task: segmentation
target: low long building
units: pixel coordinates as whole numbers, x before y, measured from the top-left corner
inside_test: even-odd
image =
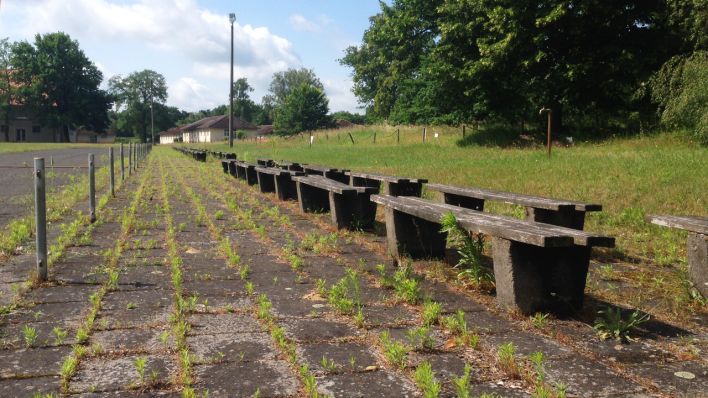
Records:
[[[175,142],[196,143],[207,143],[224,141],[228,139],[228,116],[223,115],[219,116],[210,116],[189,124],[177,127],[160,133],[160,144],[170,144]],[[258,129],[255,125],[237,118],[233,118],[233,132],[244,131],[247,136],[254,135]]]

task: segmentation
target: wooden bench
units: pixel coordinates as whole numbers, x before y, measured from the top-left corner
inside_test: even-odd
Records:
[[[300,208],[303,213],[329,211],[333,222],[338,228],[363,229],[371,229],[375,220],[376,210],[376,204],[370,201],[370,195],[378,192],[378,188],[368,187],[353,187],[332,179],[317,175],[292,177],[297,185],[297,191]]]
[[[338,181],[345,184],[349,184],[350,178],[346,173],[351,170],[345,169],[340,169],[323,166],[307,164],[302,165],[304,173],[311,175],[320,175],[330,179]]]
[[[261,192],[265,193],[270,192],[275,192],[277,196],[280,200],[298,200],[297,191],[295,182],[291,178],[295,176],[304,175],[304,173],[297,171],[291,171],[278,168],[268,167],[255,167],[258,182]]]
[[[526,208],[526,220],[558,225],[582,230],[584,226],[585,213],[592,211],[602,211],[602,206],[598,204],[589,204],[575,201],[554,199],[550,198],[468,187],[460,187],[440,184],[428,183],[426,188],[443,193],[442,199],[444,203],[480,211],[484,209],[484,201],[494,201],[523,206]]]
[[[355,186],[376,187],[380,187],[383,182],[383,190],[384,194],[394,196],[421,196],[422,188],[422,183],[427,183],[427,179],[417,179],[403,178],[379,174],[362,172],[349,172],[344,173],[350,177],[350,185]]]
[[[244,161],[239,161],[237,160],[232,162],[232,164],[235,168],[236,177],[246,181],[248,185],[256,185],[258,182],[257,174],[255,170],[255,165],[248,163]]]
[[[285,170],[294,171],[303,171],[303,169],[300,164],[295,162],[281,161],[275,161],[274,163],[275,167],[281,168]]]
[[[385,195],[372,195],[371,200],[385,207],[385,218],[389,250],[394,256],[408,255],[414,258],[444,258],[447,235],[441,232],[440,218],[450,212],[455,215],[460,226],[469,232],[485,234],[492,237],[494,271],[497,291],[497,301],[501,306],[518,310],[525,314],[531,314],[540,310],[563,312],[582,308],[585,286],[592,246],[614,247],[614,238],[569,228],[500,216],[446,204],[436,203],[414,197],[396,197]]]
[[[688,231],[687,245],[688,267],[689,278],[697,289],[704,297],[708,298],[708,217],[695,216],[650,215],[645,218],[650,223],[662,226],[684,230]]]

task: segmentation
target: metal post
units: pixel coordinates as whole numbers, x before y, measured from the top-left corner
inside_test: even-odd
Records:
[[[130,176],[132,172],[132,144],[133,143],[129,142],[128,153],[128,175]]]
[[[376,131],[374,131],[373,136],[373,143],[376,144]]]
[[[114,169],[114,163],[113,148],[109,146],[109,168],[110,180],[111,194],[114,198],[115,196],[115,190]]]
[[[547,122],[548,126],[547,133],[547,150],[548,156],[550,159],[551,155],[551,149],[552,143],[551,139],[552,121],[552,109],[543,107],[539,112],[539,114],[543,114],[545,111],[547,114]]]
[[[229,140],[229,147],[233,148],[233,87],[233,75],[234,53],[234,30],[233,25],[236,19],[235,13],[230,13],[229,18],[231,25],[231,52],[230,75],[229,105],[229,130],[228,134]]]
[[[95,178],[94,161],[94,157],[93,153],[88,155],[89,177],[89,203],[90,219],[91,223],[96,222],[96,212],[95,189]]]
[[[122,182],[125,178],[124,171],[124,152],[123,143],[121,143],[120,146],[120,166],[121,180]]]
[[[400,128],[397,128],[397,144],[400,144]]]
[[[466,133],[466,125],[463,125],[462,128],[462,137],[464,140]]]
[[[34,158],[35,190],[35,214],[36,236],[36,254],[37,278],[41,281],[47,281],[47,250],[46,227],[46,201],[45,178],[45,171],[44,158]]]
[[[427,134],[426,127],[423,127],[423,129],[422,142],[425,143]]]

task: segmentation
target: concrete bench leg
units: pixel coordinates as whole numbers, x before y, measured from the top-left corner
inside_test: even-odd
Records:
[[[585,212],[573,210],[565,211],[558,211],[543,209],[538,209],[527,207],[526,210],[526,220],[556,225],[581,230],[583,230],[584,224]]]
[[[329,205],[332,222],[340,229],[350,228],[354,220],[354,215],[355,195],[343,195],[332,192],[328,192]]]
[[[688,271],[690,279],[696,288],[703,296],[708,298],[708,235],[691,232],[689,232],[687,242],[688,264]]]
[[[422,183],[412,183],[384,183],[384,194],[392,196],[410,196],[421,197],[422,191]]]
[[[239,179],[245,179],[245,170],[243,167],[239,166],[235,166],[236,172],[236,177]]]
[[[370,194],[366,193],[357,194],[355,201],[355,214],[354,227],[366,230],[373,229],[376,215],[377,203],[370,201]]]
[[[257,173],[257,177],[259,186],[262,193],[266,193],[275,192],[275,179],[273,175],[264,173]]]
[[[330,210],[330,205],[327,191],[304,184],[298,182],[296,186],[297,190],[300,210],[304,213],[316,212],[318,213],[328,211]]]
[[[508,309],[517,310],[526,315],[548,310],[558,313],[565,313],[580,310],[583,304],[585,287],[591,248],[582,246],[575,246],[559,248],[545,248],[493,237],[493,257],[497,299],[499,305]]]
[[[245,167],[246,180],[249,186],[257,185],[258,181],[257,173],[253,167],[247,167],[246,169]]]
[[[289,175],[274,176],[276,194],[279,199],[283,201],[292,199],[297,200],[297,192],[296,187],[294,182]]]
[[[229,174],[235,178],[237,178],[237,168],[235,164],[236,163],[230,162],[228,164]]]
[[[407,255],[415,259],[422,258],[444,258],[445,254],[446,234],[440,232],[440,225],[436,223],[430,222],[390,208],[386,208],[385,215],[388,247],[390,252],[395,256]]]
[[[484,199],[471,198],[464,196],[448,193],[443,193],[443,203],[479,211],[483,211],[484,207]]]
[[[222,161],[221,163],[223,171],[226,174],[228,174],[229,170],[229,166],[227,162]]]

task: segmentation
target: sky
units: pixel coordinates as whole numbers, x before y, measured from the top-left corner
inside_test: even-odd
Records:
[[[168,87],[167,104],[188,111],[208,109],[228,102],[230,55],[230,31],[228,15],[232,12],[236,14],[234,26],[234,80],[245,77],[254,89],[250,97],[257,102],[266,94],[274,73],[300,67],[312,69],[324,85],[331,111],[362,112],[352,92],[351,69],[338,64],[346,47],[359,44],[371,17],[380,10],[379,0],[64,0],[0,0],[0,38],[8,37],[12,41],[33,41],[35,35],[61,31],[70,35],[104,74],[104,89],[110,77],[147,69],[155,70],[165,76]]]

